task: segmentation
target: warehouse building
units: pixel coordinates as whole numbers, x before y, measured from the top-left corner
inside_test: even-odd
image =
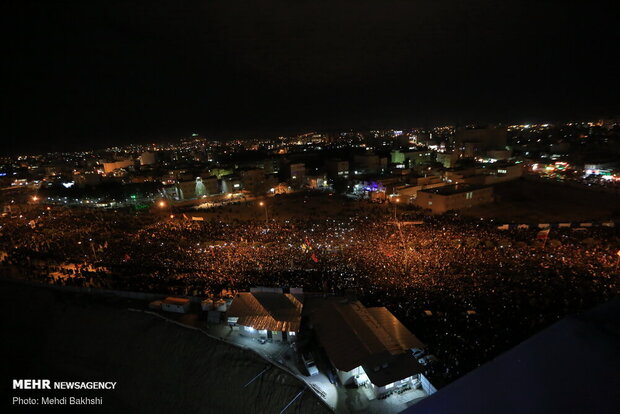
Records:
[[[290,293],[283,293],[282,289],[260,288],[255,288],[250,292],[239,293],[234,299],[231,306],[227,313],[228,323],[234,330],[238,330],[241,335],[256,338],[262,338],[276,342],[294,342],[299,331],[303,304],[303,293],[292,288]]]
[[[355,299],[335,298],[314,298],[308,310],[311,323],[319,341],[336,371],[340,382],[344,385],[352,384],[370,386],[376,397],[407,387],[417,388],[421,387],[429,395],[436,390],[423,375],[423,368],[412,354],[411,349],[424,347],[420,340],[416,337],[388,310],[384,307],[367,308]]]

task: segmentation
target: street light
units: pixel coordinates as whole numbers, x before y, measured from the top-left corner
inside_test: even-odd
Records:
[[[268,222],[268,210],[265,202],[261,201],[259,202],[259,206],[264,207],[265,211],[265,218],[267,224]]]
[[[395,198],[394,201],[394,220],[396,221],[396,210],[397,202],[398,204],[400,200],[399,198]]]
[[[160,208],[162,208],[166,207],[166,205],[165,201],[161,200],[158,204]]]
[[[35,196],[32,196],[32,200],[35,202],[39,200],[39,197],[37,195],[33,195]]]

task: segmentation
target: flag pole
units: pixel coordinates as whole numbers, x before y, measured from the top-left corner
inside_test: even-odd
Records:
[[[550,232],[551,228],[550,226],[547,230],[548,230],[546,234],[546,236],[544,240],[542,248],[544,248],[549,237]]]

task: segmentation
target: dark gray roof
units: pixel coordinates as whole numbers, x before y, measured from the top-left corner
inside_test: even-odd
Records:
[[[413,414],[480,414],[513,413],[546,414],[551,413],[580,413],[613,414],[620,413],[620,380],[618,375],[620,365],[620,297],[582,315],[565,318],[491,361],[478,368],[403,412]]]
[[[349,371],[362,365],[374,385],[384,385],[418,373],[423,370],[407,350],[413,347],[425,346],[385,308],[366,308],[358,301],[349,301],[332,298],[322,300],[310,316],[319,340],[335,367],[342,371]]]
[[[382,362],[388,366],[379,366],[379,369],[375,371],[378,366],[371,364],[365,364],[362,366],[370,380],[375,386],[383,386],[419,373],[423,373],[424,369],[410,353],[402,353],[404,354],[385,356]]]
[[[385,307],[372,307],[366,309],[386,332],[399,343],[402,349],[419,348],[423,348],[426,346],[412,333]]]
[[[426,189],[420,190],[421,192],[437,194],[438,195],[450,195],[457,194],[465,192],[474,191],[486,188],[490,188],[490,186],[475,185],[462,183],[461,184],[451,185],[440,187]]]

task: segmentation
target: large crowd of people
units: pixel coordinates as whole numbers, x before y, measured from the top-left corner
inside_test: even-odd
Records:
[[[553,229],[546,240],[537,239],[537,230],[499,230],[490,221],[469,219],[454,215],[426,217],[422,225],[393,220],[389,209],[382,215],[361,213],[345,217],[316,217],[300,220],[243,221],[232,219],[195,221],[181,213],[172,217],[160,214],[80,209],[41,208],[0,219],[0,259],[7,275],[55,284],[200,296],[216,295],[223,290],[246,290],[253,286],[303,287],[307,291],[342,293],[345,289],[355,289],[361,301],[368,306],[386,306],[420,338],[441,361],[434,372],[451,380],[472,369],[560,318],[617,296],[620,265],[620,233],[617,228]]]

